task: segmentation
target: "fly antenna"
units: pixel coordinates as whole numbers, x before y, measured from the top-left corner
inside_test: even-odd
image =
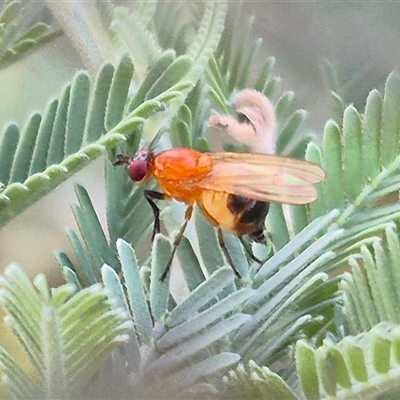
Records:
[[[117,154],[116,157],[117,160],[112,164],[115,166],[122,165],[126,165],[130,163],[131,159],[130,157],[124,154]]]

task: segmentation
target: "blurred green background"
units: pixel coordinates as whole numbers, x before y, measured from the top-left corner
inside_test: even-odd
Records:
[[[244,22],[254,15],[254,38],[261,37],[263,41],[262,52],[266,56],[275,56],[277,61],[274,73],[282,78],[283,87],[294,91],[296,96],[295,106],[308,110],[309,114],[306,125],[303,129],[314,132],[320,138],[327,119],[335,117],[333,102],[330,93],[333,88],[349,103],[354,103],[359,110],[363,109],[366,96],[373,87],[382,90],[386,77],[390,71],[397,68],[400,60],[399,44],[400,40],[399,23],[400,3],[379,1],[350,2],[334,1],[327,2],[249,1],[243,6]],[[23,213],[0,231],[0,266],[1,270],[11,263],[16,262],[32,275],[42,270],[56,283],[61,281],[61,276],[53,255],[55,248],[69,252],[69,247],[64,227],[75,227],[71,206],[76,203],[73,187],[78,182],[88,189],[103,223],[105,219],[104,211],[103,168],[102,160],[98,160]],[[22,125],[34,111],[43,112],[48,101],[59,96],[63,87],[73,76],[76,71],[86,66],[67,36],[60,37],[12,65],[0,71],[0,127],[12,121]],[[331,64],[336,72],[337,84],[332,86],[326,74],[326,60]]]

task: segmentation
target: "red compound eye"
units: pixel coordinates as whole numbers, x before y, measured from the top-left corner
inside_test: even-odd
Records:
[[[138,182],[144,179],[146,175],[147,171],[147,162],[144,160],[134,160],[129,164],[128,169],[128,173],[130,177],[133,181]]]

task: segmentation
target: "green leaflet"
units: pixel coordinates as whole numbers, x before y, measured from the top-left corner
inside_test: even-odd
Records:
[[[295,134],[299,129],[305,119],[307,114],[305,110],[297,110],[289,117],[281,131],[278,136],[276,145],[278,153],[288,153],[285,151],[288,147]]]
[[[147,92],[145,99],[148,100],[153,98],[157,96],[163,92],[167,89],[180,81],[182,77],[186,75],[189,71],[192,66],[192,60],[184,55],[177,58],[169,64],[159,77],[149,89]]]
[[[307,400],[308,399],[316,399],[320,398],[319,391],[319,382],[317,376],[317,368],[316,357],[312,347],[308,344],[303,341],[298,341],[296,347],[296,362],[299,373],[299,378],[302,388],[302,390]]]
[[[342,155],[343,171],[343,186],[346,198],[351,202],[354,202],[361,190],[363,182],[362,183],[361,160],[361,124],[360,117],[355,109],[351,106],[346,108],[343,117],[343,137],[342,141],[343,151]]]
[[[323,167],[327,174],[326,181],[326,190],[325,197],[328,209],[336,208],[343,209],[345,199],[343,189],[343,178],[342,155],[342,151],[340,139],[340,131],[337,125],[329,121],[325,127],[324,141]]]
[[[145,97],[150,88],[154,85],[154,83],[172,62],[175,58],[175,52],[172,50],[165,50],[159,57],[150,67],[147,73],[140,86],[136,91],[130,102],[128,107],[129,111],[132,111],[140,105],[145,99]]]
[[[69,155],[77,152],[81,147],[83,139],[82,131],[84,132],[86,123],[85,119],[88,111],[88,107],[90,91],[90,79],[87,73],[76,74],[75,81],[72,86],[67,116],[67,123],[65,135],[64,151],[64,155]]]
[[[48,155],[48,143],[50,142],[54,123],[59,103],[57,99],[50,103],[49,103],[44,115],[43,120],[40,125],[33,151],[31,165],[30,163],[29,175],[41,172],[46,168],[46,162]],[[11,160],[8,165],[12,165]],[[14,154],[11,150],[10,155]]]
[[[380,139],[381,149],[380,153],[381,159],[381,164],[385,166],[390,164],[398,154],[399,144],[399,136],[400,117],[397,111],[398,111],[400,104],[400,78],[396,72],[392,72],[388,77],[386,83],[382,107],[381,140]]]
[[[294,92],[292,91],[288,91],[284,93],[283,93],[279,99],[276,104],[275,111],[277,121],[281,121],[282,117],[283,118],[287,111],[294,98]]]
[[[113,64],[105,64],[98,72],[94,85],[94,89],[92,93],[89,105],[90,113],[88,116],[88,120],[85,126],[84,141],[86,144],[96,140],[105,133],[105,120],[108,100],[110,89],[113,79],[115,70]],[[116,87],[114,86],[114,92]],[[117,97],[117,94],[113,95]]]
[[[107,104],[105,119],[105,126],[106,130],[110,130],[116,126],[123,118],[125,105],[127,101],[129,88],[132,79],[134,67],[129,57],[124,56],[114,73],[110,88]]]
[[[124,274],[126,290],[131,312],[134,318],[136,324],[137,332],[140,336],[141,341],[147,344],[149,344],[151,340],[152,323],[150,311],[148,307],[145,291],[140,278],[139,271],[135,254],[133,250],[126,242],[119,240],[117,244],[118,252],[120,256],[122,272]]]
[[[364,181],[366,182],[374,177],[378,174],[381,167],[380,164],[380,130],[382,114],[382,97],[378,91],[374,90],[370,92],[370,93],[367,99],[365,109],[363,124],[362,141],[362,169],[364,172]]]
[[[32,154],[38,130],[42,119],[39,114],[34,114],[30,119],[27,124],[21,135],[21,139],[17,146],[10,175],[10,182],[22,182],[28,177],[29,167],[32,158]]]

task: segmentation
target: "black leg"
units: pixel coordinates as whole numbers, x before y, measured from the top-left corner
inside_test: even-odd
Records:
[[[248,243],[244,240],[242,236],[239,236],[239,239],[245,250],[247,252],[251,259],[260,264],[262,263],[262,260],[258,259],[253,253],[251,248]]]
[[[185,221],[183,225],[181,227],[174,241],[172,251],[168,262],[161,276],[161,281],[164,281],[168,274],[175,254],[178,247],[183,237],[183,235],[190,219],[192,215],[193,207],[191,204],[186,210],[185,215]]]
[[[151,238],[151,241],[153,241],[156,234],[160,232],[160,219],[159,217],[160,211],[154,201],[155,199],[164,200],[166,199],[166,196],[162,193],[156,191],[148,190],[144,190],[144,195],[146,199],[151,207],[154,215],[154,223],[153,230]]]
[[[224,240],[222,231],[219,227],[218,230],[218,238],[219,244],[224,254],[235,273],[240,280],[241,276],[235,266],[229,253]]]

